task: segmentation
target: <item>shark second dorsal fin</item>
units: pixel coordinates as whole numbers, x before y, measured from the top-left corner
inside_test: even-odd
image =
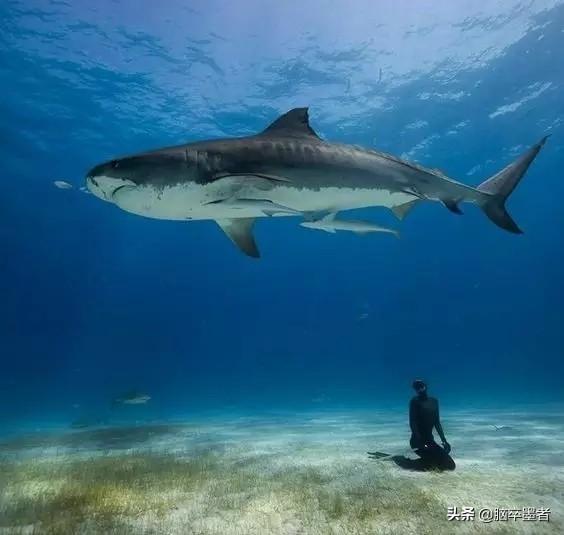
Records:
[[[268,136],[275,135],[281,135],[293,137],[313,137],[319,140],[319,137],[315,131],[310,126],[309,122],[308,107],[303,108],[295,108],[282,115],[267,127],[260,135]]]

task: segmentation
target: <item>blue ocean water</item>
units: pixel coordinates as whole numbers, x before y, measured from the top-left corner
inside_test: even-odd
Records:
[[[0,352],[0,425],[7,428],[73,420],[78,413],[103,414],[112,398],[134,388],[151,393],[151,403],[134,417],[164,418],[210,410],[218,411],[313,407],[404,406],[412,378],[421,375],[451,408],[563,402],[564,342],[563,216],[564,118],[564,3],[556,0],[490,2],[328,1],[115,1],[86,2],[5,0],[0,7],[0,182]],[[194,140],[255,134],[287,109],[309,105],[312,125],[325,139],[380,149],[446,172],[449,176],[475,186],[548,133],[551,138],[508,203],[510,212],[526,233],[518,237],[499,230],[471,205],[460,218],[436,204],[419,205],[400,225],[386,209],[361,210],[353,216],[400,228],[401,238],[328,234],[302,228],[294,217],[259,221],[255,232],[263,255],[257,262],[240,254],[211,221],[182,223],[146,219],[126,213],[79,190],[88,169],[115,156]],[[56,189],[55,179],[70,182],[72,190]]]

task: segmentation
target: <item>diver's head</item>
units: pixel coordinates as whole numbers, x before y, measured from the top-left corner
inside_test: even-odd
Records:
[[[426,383],[422,380],[421,379],[417,379],[413,381],[412,386],[416,393],[420,396],[424,396],[427,392],[427,387]]]

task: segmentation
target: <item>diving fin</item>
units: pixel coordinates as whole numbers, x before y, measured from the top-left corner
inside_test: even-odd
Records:
[[[381,459],[388,458],[392,456],[392,454],[389,454],[381,452],[367,452],[368,455],[373,459]]]
[[[260,254],[252,232],[255,219],[253,218],[237,218],[235,219],[222,219],[216,220],[216,222],[233,243],[244,253],[248,256],[255,258],[259,258]]]

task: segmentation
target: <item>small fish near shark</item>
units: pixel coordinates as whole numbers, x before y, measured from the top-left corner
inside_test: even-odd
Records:
[[[66,190],[74,189],[73,188],[73,186],[69,183],[65,181],[61,180],[55,180],[54,182],[53,180],[53,185],[59,189]]]
[[[416,205],[424,201],[440,202],[453,213],[460,214],[459,204],[465,202],[478,205],[492,222],[506,231],[522,233],[506,210],[505,203],[546,141],[546,136],[510,164],[475,188],[450,179],[440,171],[423,167],[383,152],[322,140],[310,126],[307,108],[295,108],[281,116],[263,131],[253,136],[194,142],[136,154],[97,165],[86,174],[87,189],[97,197],[131,213],[151,218],[184,221],[213,219],[240,250],[252,258],[261,256],[252,233],[256,218],[279,216],[303,216],[303,227],[332,232],[346,230],[358,233],[379,232],[397,233],[368,223],[337,220],[334,215],[345,210],[381,206],[389,208],[401,220]]]

